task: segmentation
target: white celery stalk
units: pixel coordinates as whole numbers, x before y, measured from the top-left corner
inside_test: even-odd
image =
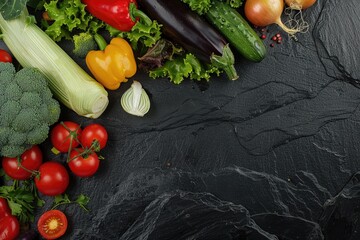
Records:
[[[92,118],[97,118],[104,112],[109,102],[108,97],[108,93],[100,83],[99,83],[88,74],[59,46],[42,30],[32,21],[30,21],[30,17],[26,9],[18,18],[11,20],[6,20],[0,15],[0,28],[2,32],[3,40],[18,62],[24,67],[33,67],[38,69],[47,77],[50,88],[57,99],[66,106],[82,116]]]

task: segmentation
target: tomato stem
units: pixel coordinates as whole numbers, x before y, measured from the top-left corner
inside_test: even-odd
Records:
[[[70,153],[68,156],[67,163],[68,163],[73,160],[79,157],[83,157],[84,159],[88,158],[89,155],[95,152],[90,148],[82,148],[83,151],[80,152],[78,151],[79,154],[75,155],[74,157],[70,158]]]
[[[69,134],[66,138],[65,140],[69,138],[70,138],[70,142],[69,147],[67,154],[68,154],[67,161],[68,162],[70,162],[69,158],[71,150],[72,150],[72,144],[74,139],[74,137],[76,141],[81,144],[79,140],[78,141],[78,136],[77,132],[81,127],[81,125],[80,125],[73,131],[67,127],[65,123],[63,122],[59,123],[69,132]]]
[[[30,175],[36,175],[37,171],[33,171],[26,168],[22,165],[21,161],[21,157],[19,155],[17,158],[17,166],[30,173],[32,174]]]
[[[68,163],[73,160],[81,156],[82,157],[85,159],[89,157],[88,156],[95,152],[99,152],[100,150],[100,143],[96,138],[92,143],[90,147],[88,148],[84,148],[83,146],[83,151],[78,154],[75,156],[71,158],[70,157],[70,151],[68,154],[67,163]],[[81,142],[80,145],[82,145]]]

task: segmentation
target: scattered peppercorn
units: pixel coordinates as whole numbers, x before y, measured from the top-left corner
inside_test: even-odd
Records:
[[[261,37],[261,39],[266,39],[266,35],[264,34],[262,34]]]

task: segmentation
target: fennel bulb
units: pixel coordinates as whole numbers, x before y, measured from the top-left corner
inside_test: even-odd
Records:
[[[89,75],[59,46],[42,30],[36,25],[29,15],[26,7],[19,17],[11,20],[5,20],[0,13],[0,28],[2,32],[3,40],[18,62],[24,67],[32,67],[36,68],[46,76],[48,80],[50,89],[55,97],[63,104],[74,111],[79,115],[91,118],[97,118],[104,112],[109,102],[108,97],[108,93],[103,86]]]

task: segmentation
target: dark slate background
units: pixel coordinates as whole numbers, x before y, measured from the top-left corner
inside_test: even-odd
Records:
[[[106,159],[101,164],[99,172],[91,178],[81,179],[71,175],[71,185],[67,192],[72,199],[82,193],[92,198],[89,204],[90,213],[72,205],[63,209],[69,218],[70,226],[64,239],[157,239],[246,239],[313,240],[322,239],[351,240],[360,239],[360,116],[359,106],[360,56],[360,5],[358,0],[318,0],[316,4],[304,12],[304,18],[310,25],[309,32],[297,35],[298,41],[289,38],[274,25],[267,28],[268,38],[264,40],[269,53],[261,63],[251,63],[236,55],[236,66],[241,79],[231,82],[224,76],[211,79],[210,83],[185,81],[180,85],[174,85],[166,79],[151,79],[141,71],[118,90],[109,92],[110,105],[99,119],[87,119],[78,116],[73,112],[63,108],[61,119],[77,121],[85,125],[94,122],[104,124],[109,132],[109,144],[100,154]],[[125,90],[129,88],[132,80],[140,81],[150,97],[152,106],[149,113],[142,118],[125,114],[120,105],[120,99]],[[48,158],[64,162],[64,156],[51,155],[49,142],[45,142],[42,147]],[[282,32],[283,43],[270,48],[271,35]],[[47,205],[39,211],[38,215],[52,203],[46,197]],[[76,60],[85,67],[84,62]]]

